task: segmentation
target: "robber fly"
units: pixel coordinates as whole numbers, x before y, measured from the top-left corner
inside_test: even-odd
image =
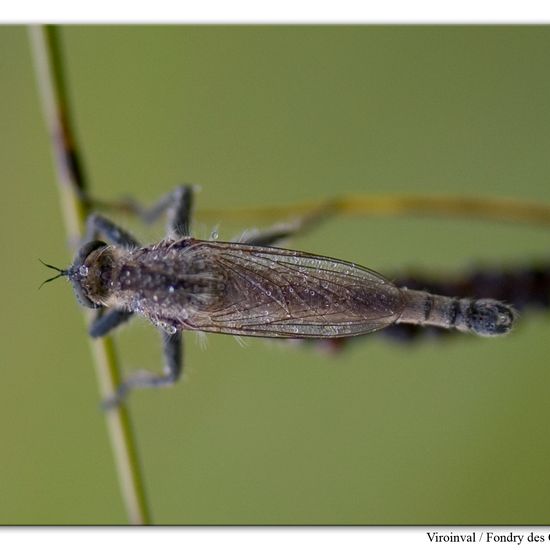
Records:
[[[168,211],[168,237],[151,246],[141,246],[130,234],[101,215],[95,214],[88,219],[86,238],[69,269],[59,270],[57,277],[64,276],[71,282],[78,300],[83,306],[99,309],[100,313],[90,326],[90,335],[97,338],[105,335],[135,314],[142,315],[159,328],[163,336],[166,367],[163,375],[140,373],[122,384],[109,404],[117,404],[131,388],[171,385],[180,377],[182,367],[181,336],[182,331],[200,331],[245,336],[280,338],[329,339],[363,335],[397,323],[441,327],[484,336],[504,335],[510,331],[516,318],[514,309],[494,299],[455,298],[399,287],[372,270],[342,260],[271,246],[296,231],[297,226],[280,227],[245,237],[239,242],[204,241],[188,236],[192,199],[192,186],[180,186],[143,215],[147,218],[154,219],[164,211]],[[102,236],[113,244],[97,239]]]

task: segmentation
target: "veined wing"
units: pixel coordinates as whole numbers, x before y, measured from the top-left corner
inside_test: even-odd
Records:
[[[224,284],[219,296],[205,307],[197,309],[188,320],[189,328],[207,331],[252,336],[310,338],[330,338],[368,333],[392,324],[401,314],[403,304],[400,290],[380,275],[366,268],[340,260],[286,249],[217,242],[197,241],[188,252],[205,264],[206,270],[223,278]]]

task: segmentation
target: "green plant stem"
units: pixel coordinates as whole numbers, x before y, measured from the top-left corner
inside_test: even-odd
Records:
[[[499,222],[522,223],[537,226],[550,227],[550,204],[511,198],[432,196],[424,195],[378,195],[363,194],[359,195],[344,195],[336,198],[277,206],[256,206],[227,209],[199,209],[197,213],[199,218],[211,220],[237,220],[241,222],[260,219],[265,220],[279,220],[292,216],[300,217],[307,216],[313,217],[318,216],[323,217],[331,215],[396,216],[422,216],[481,220]]]
[[[88,187],[72,125],[64,76],[58,29],[52,26],[30,26],[29,33],[36,73],[39,93],[52,147],[65,225],[71,243],[79,242],[91,202],[87,199]],[[122,405],[107,411],[105,415],[122,495],[130,523],[135,524],[149,524],[150,519],[131,422],[126,406]],[[111,338],[91,339],[95,367],[102,399],[112,396],[120,382],[118,362]],[[91,315],[86,315],[86,321],[90,320]]]

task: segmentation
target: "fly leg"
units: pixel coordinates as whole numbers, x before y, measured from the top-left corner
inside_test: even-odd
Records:
[[[333,206],[329,204],[290,221],[277,224],[269,228],[262,230],[258,230],[246,231],[240,238],[236,239],[237,242],[254,246],[273,246],[289,238],[310,230],[330,217],[333,212]]]
[[[136,215],[148,224],[154,223],[162,215],[166,212],[168,213],[168,221],[167,234],[178,237],[188,236],[190,229],[190,219],[194,187],[193,185],[185,184],[177,187],[159,199],[158,202],[150,207],[144,207],[137,202],[131,200],[127,203],[132,213]]]
[[[193,186],[189,185],[184,185],[176,188],[168,195],[169,201],[167,207],[168,217],[167,232],[169,237],[181,238],[190,235],[191,215],[193,203]]]
[[[85,242],[96,240],[98,238],[103,237],[115,244],[125,248],[136,248],[140,246],[139,242],[128,232],[107,218],[100,214],[92,214],[87,218],[86,225],[86,231],[84,239]]]
[[[158,220],[164,213],[168,213],[168,233],[179,237],[188,236],[190,227],[190,219],[193,194],[195,186],[190,184],[178,185],[175,189],[174,189],[161,197],[156,203],[149,207],[146,207],[133,199],[126,199],[122,201],[109,203],[102,203],[96,202],[98,208],[110,209],[135,215],[147,224],[151,224]]]
[[[278,244],[282,241],[297,235],[308,230],[314,225],[320,222],[325,216],[325,212],[315,212],[315,213],[284,223],[280,223],[264,230],[246,231],[237,242],[254,246],[270,246]]]
[[[135,388],[146,388],[170,386],[177,382],[181,375],[182,369],[182,343],[181,332],[171,335],[162,332],[165,363],[164,373],[159,375],[148,372],[139,372],[122,383],[113,397],[109,398],[103,402],[103,408],[108,409],[120,405],[129,392]]]
[[[107,313],[103,313],[101,309],[97,316],[90,325],[89,330],[89,335],[93,338],[103,337],[123,323],[128,321],[134,312],[116,309],[111,309]]]

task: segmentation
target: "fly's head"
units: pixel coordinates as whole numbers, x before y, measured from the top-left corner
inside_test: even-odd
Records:
[[[72,285],[77,299],[81,305],[90,308],[98,308],[103,306],[105,300],[108,296],[111,283],[111,278],[113,262],[113,258],[111,250],[105,242],[96,240],[84,244],[78,251],[71,266],[66,270],[66,274]]]
[[[67,277],[71,283],[80,304],[89,308],[99,308],[103,306],[112,286],[113,249],[102,241],[95,240],[86,243],[79,249],[71,266],[66,269],[61,269],[41,261],[45,266],[58,272],[56,276],[50,278],[43,282],[41,286],[48,282],[63,276]]]

